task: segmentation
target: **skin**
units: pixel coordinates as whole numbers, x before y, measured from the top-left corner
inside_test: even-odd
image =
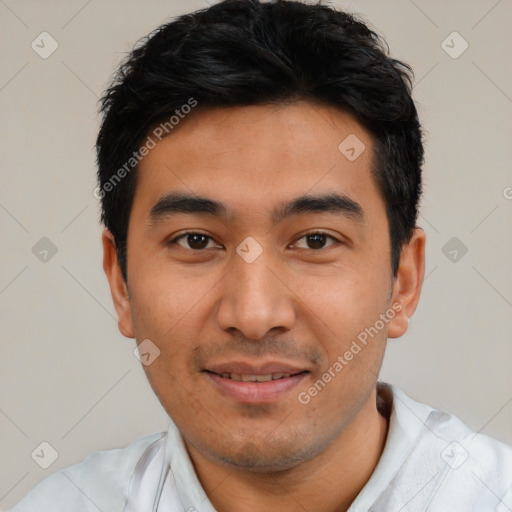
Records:
[[[194,111],[140,163],[138,182],[129,222],[127,251],[128,285],[122,279],[112,235],[106,229],[103,235],[104,265],[123,335],[141,342],[149,338],[161,351],[159,358],[144,368],[152,388],[182,434],[199,479],[215,508],[220,511],[345,511],[372,474],[382,452],[387,434],[387,421],[376,409],[376,383],[388,337],[402,336],[418,303],[424,274],[425,233],[417,227],[409,243],[404,246],[396,279],[391,275],[390,242],[384,202],[370,172],[373,146],[371,135],[352,116],[335,108],[302,101],[288,106],[254,106]],[[221,393],[204,370],[210,365],[231,360],[266,361],[279,359],[309,371],[295,388],[271,403],[243,404]],[[275,206],[302,195],[333,193],[344,194],[360,204],[365,214],[361,220],[333,212],[309,212],[289,217],[274,226],[270,213]],[[204,196],[223,202],[231,214],[223,220],[211,215],[182,213],[151,222],[150,210],[163,195],[175,191]],[[403,309],[307,404],[299,403],[298,394],[308,390],[349,348],[353,340],[397,302]],[[352,163],[337,148],[350,133],[364,142],[366,150]],[[256,260],[248,264],[235,250],[246,237],[253,237],[264,250]],[[208,235],[202,249],[187,237],[171,246],[167,241],[190,230]],[[305,235],[319,230],[334,238],[315,245]]]

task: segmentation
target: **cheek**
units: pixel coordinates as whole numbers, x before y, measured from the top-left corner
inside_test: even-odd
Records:
[[[337,336],[344,340],[356,336],[362,330],[375,322],[388,306],[387,298],[391,289],[391,285],[386,274],[369,270],[361,271],[353,268],[349,270],[345,269],[320,278],[316,276],[302,276],[296,280],[297,295],[305,302],[304,314],[317,319],[326,331],[330,331],[333,336]]]
[[[204,299],[212,287],[211,277],[204,276],[200,279],[189,276],[184,276],[168,265],[160,265],[159,269],[156,265],[147,264],[144,269],[140,268],[133,282],[133,286],[131,290],[135,329],[139,336],[152,337],[163,340],[173,332],[183,330],[201,310]]]
[[[379,372],[386,344],[388,323],[384,323],[379,319],[388,309],[386,298],[390,290],[390,283],[380,273],[358,272],[353,271],[344,275],[333,276],[322,281],[316,280],[314,289],[307,279],[302,281],[305,293],[308,286],[312,290],[308,304],[309,311],[305,308],[304,315],[310,315],[308,323],[312,326],[314,322],[318,329],[314,335],[325,351],[327,364],[315,378],[329,380],[329,390],[322,392],[322,397],[318,399],[317,404],[323,403],[325,407],[339,412],[339,400],[350,402],[350,397],[361,395],[362,389],[371,388]]]
[[[213,276],[204,276],[200,278],[180,275],[176,270],[163,273],[149,268],[146,273],[139,273],[137,282],[133,285],[132,304],[132,314],[135,333],[137,340],[149,339],[160,349],[160,354],[153,364],[144,368],[153,388],[166,404],[178,403],[191,398],[197,370],[194,364],[194,355],[201,342],[209,339],[208,333],[203,332],[212,309],[213,288],[218,279]],[[180,397],[182,386],[187,388],[187,396]]]

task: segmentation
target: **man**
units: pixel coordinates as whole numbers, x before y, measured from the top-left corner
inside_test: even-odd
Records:
[[[411,400],[402,390],[377,381],[387,339],[403,336],[419,301],[424,273],[425,234],[416,224],[423,158],[420,124],[410,92],[409,66],[388,57],[379,38],[356,18],[326,6],[287,2],[261,3],[255,0],[228,0],[162,26],[132,52],[102,100],[103,120],[97,142],[99,188],[97,193],[102,205],[104,264],[122,334],[137,341],[149,382],[172,421],[168,432],[139,439],[124,449],[94,453],[81,463],[59,471],[39,484],[13,511],[286,511],[503,511],[512,509],[512,448],[472,431],[454,416]]]

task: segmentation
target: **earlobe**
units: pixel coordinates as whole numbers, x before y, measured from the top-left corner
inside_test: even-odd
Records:
[[[118,317],[118,327],[121,334],[128,338],[134,338],[134,332],[132,318],[130,301],[127,286],[122,275],[117,256],[117,250],[114,238],[109,230],[105,228],[102,235],[103,255],[103,268],[109,283],[112,298]]]
[[[425,246],[426,236],[424,231],[420,228],[415,228],[410,241],[403,246],[397,275],[394,281],[392,293],[392,305],[395,305],[396,315],[390,323],[388,331],[388,337],[395,338],[402,336],[407,331],[409,319],[414,313],[418,304],[424,279],[425,261]],[[400,307],[396,306],[400,303]]]

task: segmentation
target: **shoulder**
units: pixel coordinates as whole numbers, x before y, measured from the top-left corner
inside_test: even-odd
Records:
[[[492,482],[512,490],[512,447],[494,438],[471,429],[455,415],[444,411],[434,410],[429,417],[429,424],[440,441],[440,445],[445,444],[441,457],[452,469],[457,469],[467,462],[468,467],[474,476],[482,480]]]
[[[502,473],[506,474],[512,483],[512,447],[487,435],[474,431],[470,428],[454,414],[434,408],[414,400],[396,386],[392,386],[394,400],[398,399],[416,418],[424,418],[424,429],[435,437],[441,445],[445,444],[461,452],[461,458],[466,455],[474,459],[477,466],[483,471],[492,471],[498,467],[502,469]],[[468,453],[464,454],[465,449]]]
[[[439,477],[439,487],[436,491],[436,500],[442,501],[444,494],[447,501],[475,505],[489,493],[487,500],[508,503],[512,496],[512,447],[491,437],[472,430],[454,414],[433,408],[412,399],[397,387],[392,386],[394,406],[399,421],[420,423],[408,461],[409,473],[415,468],[429,468],[431,474]],[[481,505],[488,504],[486,500]]]
[[[165,437],[165,433],[160,433],[140,438],[123,448],[93,452],[81,462],[61,469],[47,477],[39,483],[19,502],[9,512],[68,512],[72,510],[78,512],[85,512],[103,510],[111,512],[121,512],[125,506],[128,489],[132,475],[138,462],[144,453],[153,445]]]

